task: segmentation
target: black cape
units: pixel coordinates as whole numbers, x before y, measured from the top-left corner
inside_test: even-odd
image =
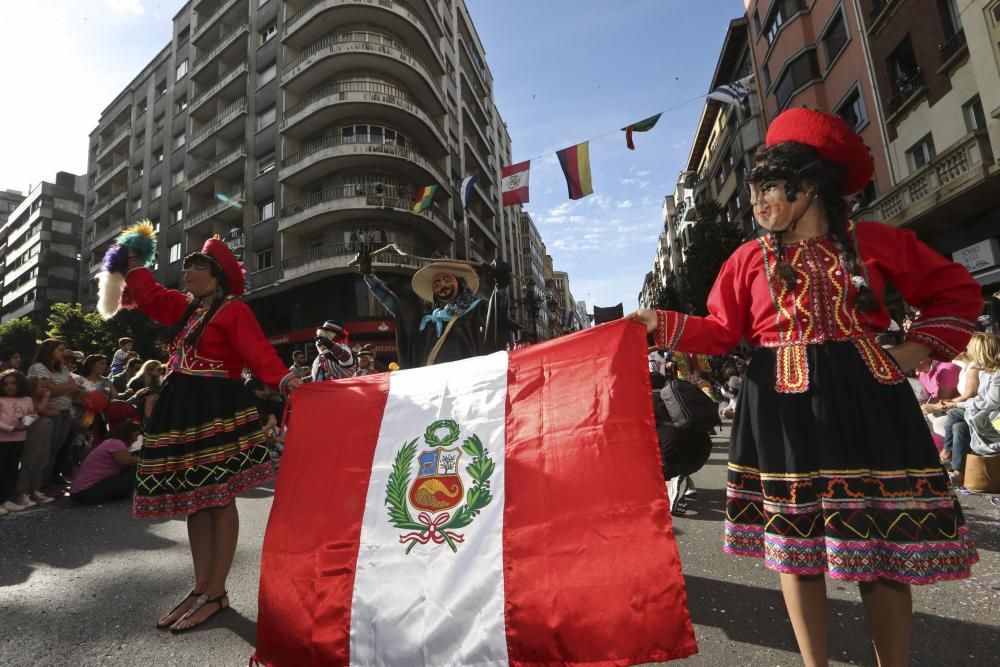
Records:
[[[472,310],[459,318],[452,327],[435,360],[434,365],[491,353],[503,349],[491,321],[486,332],[488,301],[483,298]],[[422,318],[431,310],[422,300],[413,301],[400,298],[395,316],[397,348],[400,367],[404,369],[425,366],[427,358],[438,340],[435,324],[430,322],[423,330],[419,329]],[[492,313],[491,320],[496,319],[496,313]]]

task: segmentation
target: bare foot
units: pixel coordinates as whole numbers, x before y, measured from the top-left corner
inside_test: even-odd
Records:
[[[162,628],[167,628],[171,626],[194,606],[202,594],[193,592],[189,596],[180,602],[172,611],[161,617],[157,623],[157,627]]]

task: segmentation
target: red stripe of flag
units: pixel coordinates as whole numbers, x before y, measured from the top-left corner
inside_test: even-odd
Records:
[[[506,430],[504,541],[504,579],[510,665],[546,665],[565,664],[612,665],[664,661],[697,653],[669,512],[653,421],[651,385],[643,362],[646,350],[645,336],[632,324],[616,323],[510,353]]]
[[[363,516],[372,463],[389,389],[389,372],[350,380],[306,384],[295,391],[288,444],[283,455],[262,556],[256,650],[259,656],[267,656],[267,664],[290,665],[347,665],[350,661],[350,632],[354,579],[357,564]],[[331,410],[340,410],[343,418],[331,420]],[[337,440],[331,439],[330,428],[337,430]],[[351,446],[330,446],[348,442]]]

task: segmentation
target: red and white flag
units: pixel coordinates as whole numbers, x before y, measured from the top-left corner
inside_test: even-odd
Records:
[[[256,651],[252,663],[271,666],[370,665],[629,665],[681,658],[697,653],[668,505],[654,425],[644,329],[636,322],[620,321],[524,349],[418,369],[303,386],[294,393],[291,424],[263,549]]]
[[[501,177],[502,206],[529,203],[529,184],[530,160],[516,164],[503,167]]]

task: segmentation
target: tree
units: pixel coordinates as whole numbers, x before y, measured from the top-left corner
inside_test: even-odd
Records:
[[[37,328],[28,317],[23,317],[0,324],[0,351],[9,349],[19,352],[22,357],[22,369],[26,368],[28,364],[34,355],[40,334]]]
[[[70,349],[88,354],[99,353],[106,354],[113,351],[117,345],[117,341],[112,342],[107,327],[96,312],[84,312],[80,304],[64,303],[54,303],[48,318],[48,336],[64,341]]]
[[[653,297],[653,306],[658,309],[665,310],[671,310],[679,312],[688,312],[687,306],[683,301],[679,292],[676,278],[673,274],[669,274],[666,279],[665,284],[657,287]]]
[[[707,314],[706,304],[708,296],[724,261],[736,250],[743,241],[742,232],[737,226],[725,221],[723,216],[724,208],[712,200],[697,204],[697,223],[690,230],[690,244],[686,253],[685,265],[686,299],[691,307],[691,312],[698,315]]]
[[[148,318],[137,309],[122,309],[113,318],[103,323],[108,333],[108,337],[112,345],[112,351],[117,349],[117,341],[123,337],[132,338],[135,344],[134,349],[142,359],[162,358],[165,356],[163,346],[160,339],[163,329]]]

